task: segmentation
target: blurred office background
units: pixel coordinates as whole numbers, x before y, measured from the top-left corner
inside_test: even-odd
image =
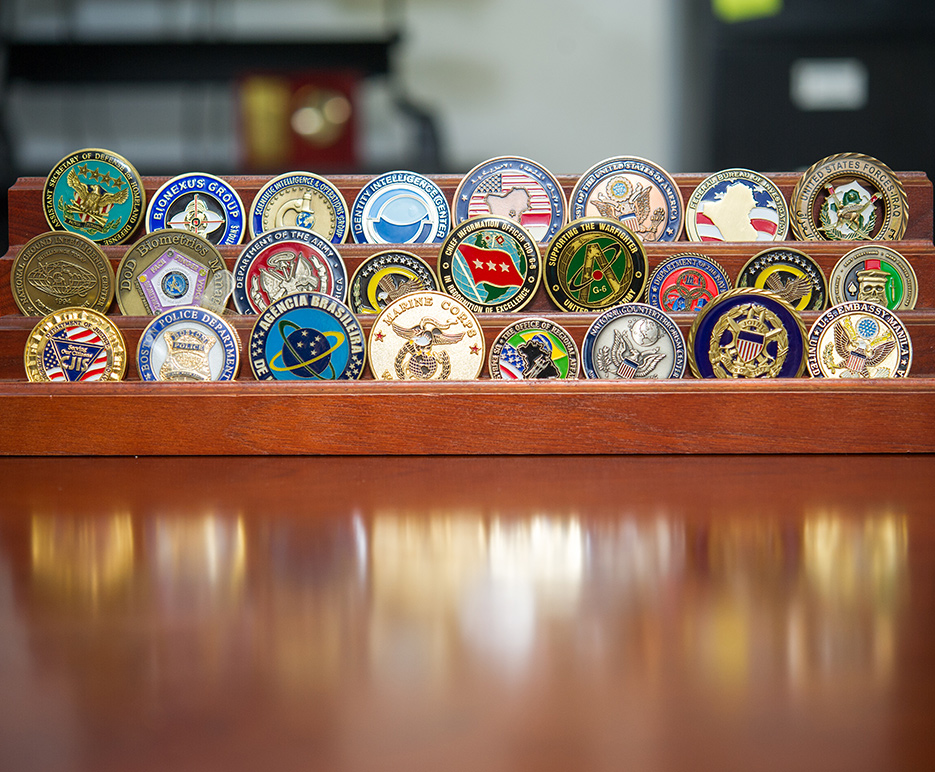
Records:
[[[710,172],[733,165],[768,171],[797,170],[830,153],[854,151],[872,154],[898,170],[935,171],[935,4],[925,0],[599,0],[575,4],[556,0],[74,0],[4,0],[0,5],[0,173],[3,195],[18,176],[44,176],[61,157],[84,146],[107,147],[127,157],[143,175],[170,175],[186,171],[268,174],[298,168],[329,174],[411,169],[429,173],[461,173],[487,158],[510,153],[534,158],[557,174],[578,174],[610,155],[638,155],[654,160],[672,172]],[[2,240],[7,233],[5,198],[2,202]]]

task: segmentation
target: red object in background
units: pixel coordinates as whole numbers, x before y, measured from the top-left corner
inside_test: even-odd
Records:
[[[257,173],[271,173],[293,169],[306,169],[314,171],[351,171],[357,167],[356,91],[360,74],[350,71],[320,71],[291,74],[273,73],[256,73],[243,77],[238,84],[238,92],[241,156],[245,171]]]

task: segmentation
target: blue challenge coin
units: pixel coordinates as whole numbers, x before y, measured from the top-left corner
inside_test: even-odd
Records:
[[[146,219],[146,233],[160,229],[173,228],[193,232],[216,245],[235,245],[240,243],[245,231],[246,220],[243,205],[237,191],[222,179],[205,173],[186,173],[170,179],[157,190],[148,205]]]
[[[422,175],[405,171],[394,171],[376,177],[361,189],[354,202],[351,212],[351,224],[354,240],[358,243],[387,244],[437,243],[444,240],[449,231],[451,218],[448,202],[441,190],[435,183]]]
[[[678,240],[683,227],[684,209],[680,191],[674,179],[664,169],[650,161],[636,156],[621,156],[607,159],[597,164],[583,174],[575,185],[569,198],[570,221],[584,217],[605,217],[617,220],[641,238],[642,242],[670,242]]]
[[[779,378],[796,377],[802,374],[806,366],[807,334],[801,317],[790,305],[773,293],[755,288],[736,288],[718,296],[698,313],[689,334],[689,363],[694,376],[701,378]]]
[[[455,226],[471,218],[495,216],[503,217],[523,226],[539,243],[550,241],[565,223],[567,210],[565,195],[557,179],[546,169],[535,162],[521,157],[499,157],[487,161],[477,166],[465,175],[454,194],[453,205]]]
[[[289,295],[275,302],[259,315],[250,336],[249,349],[251,368],[257,380],[275,380],[311,382],[329,380],[354,380],[360,377],[365,363],[366,353],[362,327],[348,307],[333,297],[320,293],[309,292]]]
[[[235,378],[239,369],[240,357],[240,341],[237,333],[230,324],[218,315],[202,307],[189,306],[173,308],[155,317],[142,333],[137,351],[137,364],[141,379],[145,381],[227,381]]]

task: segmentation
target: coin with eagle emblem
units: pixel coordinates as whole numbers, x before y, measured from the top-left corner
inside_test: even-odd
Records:
[[[871,302],[849,301],[831,307],[818,317],[808,332],[808,370],[813,377],[838,378],[887,378],[906,377],[909,373],[912,361],[912,347],[908,329],[895,313],[881,305]]]
[[[91,239],[66,231],[52,231],[35,237],[26,243],[14,258],[11,270],[10,282],[15,302],[22,313],[28,316],[42,316],[65,307],[85,307],[105,314],[113,301],[115,278],[111,264],[104,252]]]
[[[661,310],[645,303],[627,303],[608,309],[597,317],[586,332],[582,346],[582,361],[585,374],[590,379],[655,379],[682,378],[686,364],[686,347],[683,335],[672,319]]]
[[[485,341],[483,332],[475,316],[462,304],[450,296],[440,292],[421,292],[407,295],[386,306],[374,322],[369,337],[369,362],[374,378],[385,380],[474,380],[480,375],[485,359]]]
[[[144,211],[146,196],[141,177],[128,160],[108,149],[89,148],[71,153],[56,164],[46,179],[42,193],[44,214],[51,230],[65,230],[85,236],[100,245],[118,244],[127,240],[136,229]]]
[[[415,254],[402,250],[384,250],[365,258],[360,264],[351,279],[348,291],[348,304],[355,314],[379,314],[386,305],[407,294],[420,291],[438,291],[438,283],[433,270],[429,264]]]
[[[821,268],[815,260],[800,250],[783,247],[775,247],[759,252],[747,261],[738,274],[736,287],[765,289],[774,292],[798,311],[824,310],[828,303],[828,293],[827,282]]]

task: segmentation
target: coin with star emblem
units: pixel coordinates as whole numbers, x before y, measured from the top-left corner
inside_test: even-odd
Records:
[[[736,283],[737,287],[766,289],[775,293],[799,311],[823,310],[828,304],[827,282],[821,268],[815,260],[802,251],[784,247],[774,247],[762,251],[750,258],[740,270]]]
[[[317,292],[298,292],[277,300],[259,314],[250,334],[248,347],[251,369],[256,380],[273,380],[311,382],[330,380],[355,380],[360,378],[367,357],[363,329],[350,309],[335,297]]]
[[[356,314],[373,315],[378,314],[386,305],[407,294],[420,291],[438,291],[438,283],[433,270],[429,264],[417,255],[403,250],[392,249],[378,252],[364,259],[352,276],[348,291],[348,304]]]
[[[793,212],[792,229],[799,240],[900,240],[905,234],[909,218],[908,203],[904,188],[894,172],[882,162],[870,156],[858,153],[842,153],[829,156],[818,161],[803,173],[793,189],[790,199]]]
[[[485,359],[485,337],[477,319],[465,306],[450,296],[440,292],[418,292],[400,298],[385,307],[372,325],[368,345],[370,368],[374,378],[382,380],[474,380],[480,375]]]
[[[193,382],[234,380],[239,370],[241,345],[238,333],[225,319],[205,308],[190,306],[170,309],[154,318],[143,331],[137,349],[137,368],[143,381],[178,381]]]
[[[65,307],[85,307],[105,314],[114,298],[114,272],[109,260],[100,247],[86,237],[66,231],[52,231],[35,237],[25,244],[15,257],[11,268],[10,283],[14,299],[21,312],[28,316],[42,316]]]
[[[39,321],[28,336],[24,355],[24,362],[27,379],[32,382],[85,382],[122,380],[126,369],[127,357],[125,340],[118,327],[104,315],[88,308],[64,308],[48,314]]]
[[[817,318],[808,333],[809,352],[808,367],[810,374],[817,378],[892,378],[908,376],[912,361],[912,345],[907,327],[894,312],[874,302],[849,301],[831,307]]]
[[[51,230],[65,230],[85,236],[96,243],[104,245],[118,244],[127,240],[136,229],[144,211],[146,197],[141,177],[127,159],[107,149],[88,148],[71,153],[56,164],[46,179],[42,194],[44,214]]]
[[[324,177],[303,171],[294,171],[275,176],[261,188],[253,200],[248,217],[251,239],[270,230],[281,228],[299,228],[313,231],[331,243],[338,244],[346,242],[349,230],[348,206],[337,186]]]

